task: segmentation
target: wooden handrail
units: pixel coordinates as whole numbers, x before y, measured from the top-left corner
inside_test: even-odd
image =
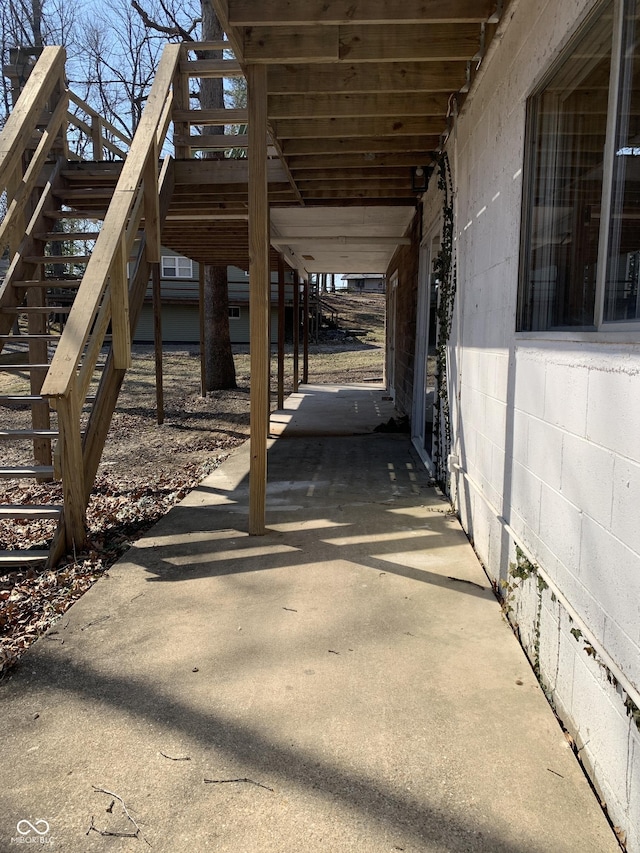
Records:
[[[164,49],[145,109],[133,140],[92,254],[42,388],[42,395],[56,398],[68,396],[76,380],[76,373],[89,333],[117,259],[122,256],[122,244],[134,203],[142,186],[148,158],[156,155],[157,129],[166,116],[165,102],[170,95],[172,82],[181,56],[181,44],[169,44]],[[114,326],[114,338],[121,331]]]
[[[61,98],[51,117],[48,125],[21,180],[8,205],[6,214],[0,226],[0,254],[9,244],[11,230],[17,219],[23,212],[26,204],[40,176],[40,172],[57,134],[65,119],[67,111],[66,92]]]
[[[110,122],[103,117],[92,107],[73,92],[69,92],[69,100],[77,106],[90,117],[99,119],[104,127],[109,133],[118,138],[128,147],[131,143],[131,138],[126,134],[119,130]]]
[[[66,54],[63,47],[45,47],[27,81],[18,101],[10,114],[0,137],[0,191],[6,189],[27,144],[31,139],[34,128],[47,101],[51,95],[57,83],[63,80]]]

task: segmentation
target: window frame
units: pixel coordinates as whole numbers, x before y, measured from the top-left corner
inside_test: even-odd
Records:
[[[177,280],[188,280],[193,279],[193,261],[189,258],[185,256],[175,255],[161,255],[161,277],[166,279]],[[188,275],[182,274],[180,272],[180,261],[184,261],[188,263],[188,267],[189,271]],[[171,265],[175,267],[175,274],[168,273],[166,268],[167,262]]]
[[[611,233],[610,222],[615,189],[614,180],[619,99],[623,72],[626,0],[603,0],[596,5],[559,52],[527,98],[526,111],[521,222],[516,323],[516,335],[520,338],[622,343],[625,335],[634,343],[640,336],[640,317],[626,321],[606,320],[604,316],[607,296],[607,271]],[[576,50],[588,30],[607,6],[611,6],[613,21],[611,44],[611,65],[607,98],[607,114],[605,144],[603,155],[603,169],[594,300],[593,324],[560,329],[530,330],[523,329],[525,311],[528,303],[533,209],[532,198],[536,189],[534,173],[540,98],[571,53]]]
[[[237,320],[241,319],[241,307],[237,305],[229,305],[228,311],[228,315],[230,320]],[[236,312],[238,313],[231,313]]]

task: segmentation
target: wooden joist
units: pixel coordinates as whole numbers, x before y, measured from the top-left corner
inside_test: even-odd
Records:
[[[496,8],[495,0],[402,0],[303,0],[289,0],[285,3],[275,0],[227,0],[229,26],[235,27],[258,27],[262,25],[313,27],[319,24],[330,26],[353,24],[387,24],[399,21],[408,24],[438,23],[443,24],[481,22],[488,20]]]

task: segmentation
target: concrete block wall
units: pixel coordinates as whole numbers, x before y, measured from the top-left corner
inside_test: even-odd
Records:
[[[451,488],[464,525],[492,580],[512,582],[517,547],[532,564],[533,576],[511,586],[512,619],[546,690],[580,749],[580,754],[630,851],[640,852],[640,732],[633,714],[640,692],[640,333],[619,340],[609,335],[529,336],[515,333],[517,301],[526,99],[594,4],[594,0],[550,0],[533,4],[518,0],[511,5],[497,46],[484,65],[447,144],[456,190],[458,292],[451,344],[451,393],[454,434]],[[439,200],[431,187],[424,214],[431,216]]]

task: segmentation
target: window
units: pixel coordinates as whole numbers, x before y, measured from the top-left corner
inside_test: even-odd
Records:
[[[240,319],[240,307],[238,306],[229,306],[229,318],[232,319]]]
[[[192,261],[188,258],[181,256],[162,256],[162,277],[167,278],[172,278],[189,279],[193,278]]]
[[[640,49],[640,9],[635,0],[607,0],[599,9],[562,57],[528,105],[526,172],[518,322],[518,331],[623,329],[623,325],[640,321],[639,279],[640,275]]]

